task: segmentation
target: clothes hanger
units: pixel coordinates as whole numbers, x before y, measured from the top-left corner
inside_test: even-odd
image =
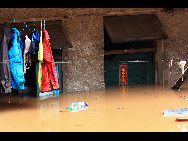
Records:
[[[41,21],[41,32],[42,30],[42,19]]]
[[[26,25],[25,28],[23,28],[20,32],[20,33],[26,29],[27,29],[33,32],[30,28],[27,27],[27,25],[26,23],[25,25],[26,19],[24,22],[25,26]]]
[[[34,31],[37,30],[35,23],[35,19],[34,22]]]
[[[44,21],[44,30],[45,28],[45,19]]]
[[[36,28],[35,23],[35,19],[34,21],[34,32]]]
[[[15,27],[15,18],[14,20],[14,29]]]
[[[34,21],[34,31],[39,29],[36,28],[35,19]]]

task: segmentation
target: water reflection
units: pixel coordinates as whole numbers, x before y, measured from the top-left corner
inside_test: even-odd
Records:
[[[121,100],[125,102],[126,98],[128,95],[128,85],[119,85],[119,92]]]
[[[59,90],[58,92],[54,91],[55,92],[45,92],[43,93],[39,92],[39,99],[42,100],[49,99],[47,98],[59,97]]]

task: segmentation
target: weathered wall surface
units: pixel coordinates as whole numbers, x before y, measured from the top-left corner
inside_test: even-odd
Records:
[[[73,17],[66,20],[64,20],[65,26],[73,46],[73,48],[69,49],[68,50],[68,57],[71,62],[71,64],[67,64],[67,75],[66,80],[67,84],[66,86],[67,92],[78,91],[84,91],[97,90],[104,89],[104,83],[103,85],[104,79],[104,47],[103,26],[103,20],[101,16],[82,16],[80,17]]]
[[[104,15],[110,12],[112,14],[120,14],[117,12],[129,12],[130,14],[135,11],[143,11],[152,10],[152,8],[146,9],[148,8],[41,8],[2,8],[0,11],[0,21],[6,20],[12,22],[14,18],[18,22],[23,22],[24,20],[31,21],[36,18],[41,20],[46,19],[55,19],[56,16],[62,18],[63,25],[67,31],[72,44],[74,48],[68,49],[63,51],[63,60],[72,62],[69,64],[63,64],[63,71],[64,69],[63,76],[64,92],[88,91],[104,89],[104,46],[103,15]]]
[[[164,76],[164,83],[167,84],[174,84],[181,74],[181,70],[178,65],[177,62],[181,61],[182,60],[188,61],[188,27],[188,10],[186,9],[182,9],[184,10],[176,10],[172,13],[158,12],[158,16],[168,37],[169,38],[163,41],[163,46],[164,50],[165,51],[161,52],[163,55],[164,64],[163,62]],[[169,63],[171,63],[166,61],[168,60],[173,60],[172,65],[172,67],[169,67]],[[187,63],[185,66],[186,69],[188,63],[188,62]]]
[[[187,49],[188,43],[187,39],[188,35],[188,10],[183,10],[177,11],[173,14],[168,13],[160,12],[160,9],[154,8],[0,8],[0,21],[3,22],[4,20],[11,21],[15,18],[17,22],[24,22],[25,19],[32,20],[36,18],[41,20],[46,19],[54,19],[59,16],[62,21],[63,25],[67,31],[69,37],[74,48],[68,49],[63,51],[63,60],[72,62],[69,64],[63,64],[64,76],[63,80],[64,82],[64,92],[88,91],[104,89],[104,53],[103,20],[103,16],[107,14],[116,15],[137,14],[146,12],[150,10],[157,10],[156,13],[159,18],[166,33],[169,39],[163,41],[163,46],[162,42],[158,42],[158,57],[157,57],[159,65],[158,66],[158,75],[164,71],[164,83],[174,83],[175,81],[181,73],[181,69],[178,67],[177,62],[181,60],[188,60]],[[169,63],[165,61],[168,59],[173,59],[173,65],[169,69]],[[163,80],[161,76],[157,81],[157,83],[161,83]],[[162,60],[163,58],[165,63],[162,66]],[[164,51],[159,47],[164,46]]]
[[[0,20],[4,20],[4,19],[13,21],[14,17],[17,21],[19,19],[38,18],[42,18],[59,17],[63,17],[79,15],[86,15],[99,14],[103,14],[111,12],[131,12],[129,13],[136,11],[146,11],[155,9],[157,8],[0,8]]]

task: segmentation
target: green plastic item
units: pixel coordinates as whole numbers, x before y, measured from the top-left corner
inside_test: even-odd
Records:
[[[79,108],[74,106],[72,107],[67,107],[67,109],[71,110],[75,110]]]

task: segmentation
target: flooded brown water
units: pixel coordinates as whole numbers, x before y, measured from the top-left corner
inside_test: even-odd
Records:
[[[188,131],[188,122],[175,122],[176,116],[168,117],[164,117],[162,111],[167,110],[183,108],[188,108],[188,99],[183,99],[179,96],[183,94],[188,96],[188,84],[182,84],[181,91],[175,90],[171,90],[170,85],[141,85],[117,86],[108,87],[104,90],[99,91],[71,93],[61,94],[57,97],[49,98],[42,100],[42,98],[11,96],[7,96],[0,98],[0,132],[12,132],[10,131],[18,132],[59,132],[80,132],[84,131],[91,132],[102,131],[106,132],[111,131],[117,132],[121,131],[126,132],[176,132],[176,131],[181,132]],[[80,101],[88,102],[88,110],[73,112],[66,109],[69,105],[70,102],[82,102]],[[188,115],[182,116],[188,118]]]

